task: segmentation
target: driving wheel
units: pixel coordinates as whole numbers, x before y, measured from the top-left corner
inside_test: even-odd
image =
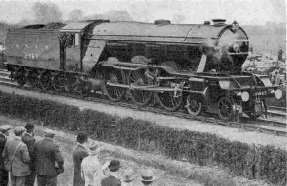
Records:
[[[152,85],[153,83],[153,79],[149,78],[145,75],[146,69],[142,68],[143,69],[134,70],[130,71],[128,78],[128,83],[129,85],[140,86],[145,86]],[[130,93],[131,98],[134,103],[140,106],[144,106],[150,102],[152,100],[153,96],[153,92],[148,91],[144,90],[130,89],[129,93]]]

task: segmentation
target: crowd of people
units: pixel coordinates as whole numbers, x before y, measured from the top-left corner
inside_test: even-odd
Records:
[[[54,140],[55,132],[49,129],[44,131],[44,138],[36,141],[34,134],[34,124],[29,122],[24,126],[26,127],[18,126],[14,128],[9,125],[4,125],[0,126],[0,186],[8,186],[9,182],[13,186],[33,186],[36,181],[38,186],[57,186],[57,176],[64,172],[64,160],[59,147]],[[121,164],[119,160],[114,159],[101,164],[98,157],[100,152],[106,148],[94,142],[89,142],[89,138],[87,132],[79,132],[76,139],[76,144],[73,151],[73,162],[74,166],[73,179],[73,186],[128,186],[147,185],[151,186],[156,178],[153,171],[149,169],[142,170],[141,177],[139,177],[140,183],[134,182],[136,173],[135,171],[129,168],[122,171],[124,174],[120,175]],[[14,132],[14,136],[10,135],[12,128]]]

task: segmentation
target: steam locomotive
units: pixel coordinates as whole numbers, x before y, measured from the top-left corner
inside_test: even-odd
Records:
[[[227,24],[221,19],[215,19],[201,24],[173,24],[168,20],[157,20],[153,23],[131,22],[111,22],[107,20],[90,20],[66,24],[58,23],[31,25],[22,28],[8,30],[6,42],[7,56],[7,68],[11,73],[11,78],[21,86],[28,83],[32,86],[44,89],[52,89],[56,91],[62,91],[75,92],[81,94],[103,92],[110,100],[117,101],[124,99],[131,99],[137,106],[144,106],[156,101],[164,110],[175,111],[179,109],[186,109],[192,116],[196,116],[204,112],[217,113],[220,119],[227,121],[239,118],[243,112],[253,119],[262,115],[267,109],[265,98],[275,96],[278,100],[282,95],[282,91],[276,86],[272,86],[269,77],[242,71],[241,67],[248,55],[249,41],[247,35],[235,20],[232,24]]]

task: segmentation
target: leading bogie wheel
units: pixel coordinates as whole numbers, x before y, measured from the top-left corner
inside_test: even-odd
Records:
[[[195,116],[199,115],[202,111],[203,105],[202,107],[202,102],[198,100],[195,99],[195,97],[194,99],[192,95],[188,95],[187,99],[187,103],[185,107],[186,107],[188,111],[191,116]]]
[[[229,121],[233,119],[235,115],[236,110],[235,109],[235,105],[234,100],[230,97],[221,97],[219,100],[217,105],[218,113],[220,119],[225,121]]]
[[[134,70],[130,71],[128,78],[128,83],[129,85],[140,86],[146,86],[151,85],[153,84],[153,80],[149,79],[145,74],[146,69],[142,68],[143,69]],[[134,103],[140,106],[144,106],[148,104],[152,99],[154,94],[153,93],[153,92],[142,90],[130,89],[129,92],[130,96]]]

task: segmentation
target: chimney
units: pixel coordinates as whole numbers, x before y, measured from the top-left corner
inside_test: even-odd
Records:
[[[212,19],[213,25],[224,25],[226,20],[224,19]]]

